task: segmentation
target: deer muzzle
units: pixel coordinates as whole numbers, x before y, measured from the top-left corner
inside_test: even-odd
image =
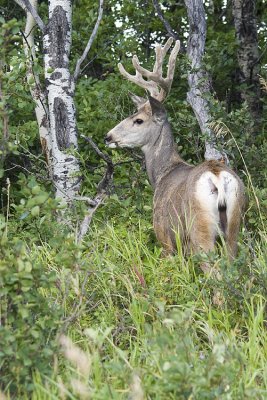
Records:
[[[113,141],[112,135],[107,135],[104,140],[106,146],[111,147],[109,148],[114,148],[118,147],[118,146],[117,142]]]

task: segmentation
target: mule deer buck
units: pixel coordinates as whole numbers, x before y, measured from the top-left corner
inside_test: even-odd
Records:
[[[176,234],[178,233],[182,241],[185,252],[191,251],[195,253],[201,251],[208,252],[214,249],[216,240],[220,236],[224,237],[230,259],[236,255],[237,247],[237,241],[245,198],[243,183],[233,171],[221,162],[217,161],[206,161],[197,166],[190,165],[183,160],[177,152],[171,129],[167,119],[166,112],[162,102],[170,90],[174,74],[175,64],[179,48],[179,41],[176,42],[169,59],[167,77],[163,79],[162,72],[163,60],[172,43],[172,39],[169,39],[164,47],[157,46],[155,50],[157,59],[152,73],[140,66],[139,59],[135,55],[132,61],[136,71],[136,75],[130,75],[120,63],[119,68],[122,75],[139,86],[149,91],[150,95],[148,100],[132,94],[132,99],[137,107],[137,112],[122,121],[108,133],[105,139],[106,145],[111,148],[140,147],[145,156],[146,168],[150,183],[154,189],[153,212],[153,224],[157,239],[161,242],[166,253],[173,253],[176,249]],[[207,264],[202,264],[201,268],[206,272],[210,269]]]

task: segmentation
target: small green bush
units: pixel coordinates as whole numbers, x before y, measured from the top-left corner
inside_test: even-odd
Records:
[[[33,257],[24,242],[16,237],[8,241],[4,230],[6,226],[2,217],[1,222],[2,232],[0,239],[0,313],[1,320],[0,331],[0,364],[1,374],[0,389],[7,390],[12,394],[18,393],[20,383],[24,389],[31,391],[32,374],[36,368],[41,373],[47,373],[51,369],[50,365],[55,347],[55,335],[60,317],[60,310],[55,304],[51,304],[45,296],[55,281],[55,274],[44,268],[37,255]]]

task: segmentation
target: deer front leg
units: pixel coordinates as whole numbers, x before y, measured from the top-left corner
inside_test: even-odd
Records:
[[[216,238],[216,227],[204,214],[202,217],[198,217],[195,221],[192,231],[190,232],[191,248],[194,254],[196,254],[202,251],[208,253],[214,250]],[[216,266],[212,266],[207,262],[201,262],[200,267],[206,276],[210,275],[214,278],[218,280],[222,279],[220,272]],[[221,307],[224,302],[224,298],[221,292],[215,289],[212,299],[213,304]]]

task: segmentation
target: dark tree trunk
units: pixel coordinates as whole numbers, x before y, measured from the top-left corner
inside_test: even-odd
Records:
[[[258,47],[256,16],[256,9],[255,11],[256,0],[231,0],[233,1],[232,5],[235,29],[238,46],[237,57],[238,57],[239,71],[238,78],[239,82],[242,86],[241,92],[242,100],[247,102],[250,113],[255,122],[256,127],[260,121],[262,112],[262,106],[260,98],[261,92],[259,81],[260,65],[260,59]]]

